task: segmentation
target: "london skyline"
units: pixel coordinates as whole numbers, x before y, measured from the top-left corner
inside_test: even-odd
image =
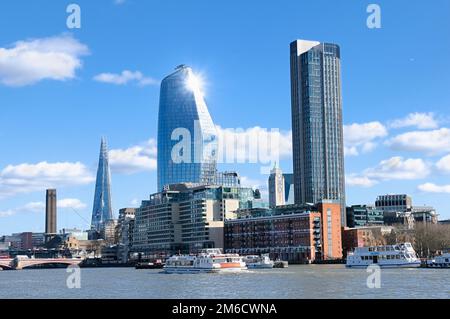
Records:
[[[0,147],[4,150],[0,159],[0,234],[24,231],[44,231],[44,192],[47,187],[57,187],[59,200],[58,228],[73,226],[89,228],[71,208],[90,221],[94,191],[99,138],[104,134],[109,138],[113,182],[112,193],[114,216],[121,207],[138,206],[140,201],[156,191],[156,140],[159,81],[177,65],[187,63],[205,78],[207,103],[214,122],[222,128],[279,128],[286,143],[290,145],[289,43],[297,38],[339,44],[342,51],[343,103],[345,131],[347,190],[347,205],[374,203],[376,196],[388,193],[406,193],[413,196],[414,204],[434,205],[442,219],[450,218],[449,192],[450,152],[448,75],[441,71],[449,69],[449,44],[441,41],[449,22],[442,19],[440,33],[420,20],[412,24],[413,17],[429,14],[439,15],[450,7],[445,1],[434,7],[407,3],[390,4],[381,0],[384,22],[381,30],[370,30],[365,25],[367,4],[339,8],[337,4],[328,4],[336,14],[322,12],[327,22],[324,28],[304,11],[317,13],[317,4],[306,4],[299,10],[277,11],[276,7],[261,5],[261,12],[250,18],[245,14],[235,16],[238,25],[225,28],[224,17],[203,17],[211,27],[207,30],[194,23],[181,31],[169,26],[165,32],[178,37],[176,43],[168,43],[157,31],[165,25],[155,12],[175,14],[167,4],[151,5],[127,1],[120,5],[105,0],[101,5],[78,1],[84,12],[82,29],[72,32],[65,28],[65,6],[48,4],[45,13],[40,11],[26,23],[3,18],[4,13],[20,15],[20,4],[1,4],[0,21],[9,21],[11,31],[0,40],[0,47],[6,50],[43,52],[56,43],[64,43],[68,49],[59,53],[75,62],[68,71],[54,76],[47,73],[37,78],[30,73],[4,69],[4,57],[0,52],[0,91],[3,97]],[[259,165],[223,164],[218,170],[233,169],[243,176],[243,184],[267,189],[267,175],[260,174]],[[292,159],[289,151],[282,155],[280,166],[284,173],[292,173]],[[136,30],[140,36],[149,36],[151,43],[143,43],[130,36],[129,30]],[[195,9],[202,5],[220,9],[219,5],[204,2],[184,9],[195,15]],[[112,22],[106,17],[114,17],[128,24],[128,33]],[[100,22],[87,13],[105,10]],[[115,41],[100,38],[111,30],[117,35]],[[423,38],[434,45],[418,44],[410,34]],[[208,41],[213,34],[221,38],[221,44]],[[239,7],[246,14],[252,9],[250,4]],[[266,27],[266,18],[274,16],[273,23]],[[390,42],[389,51],[382,45]],[[282,21],[288,14],[290,22]],[[259,51],[256,57],[251,49]]]

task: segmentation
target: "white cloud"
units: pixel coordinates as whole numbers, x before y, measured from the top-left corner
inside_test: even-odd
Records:
[[[36,164],[30,164],[26,163],[17,165],[9,165],[0,171],[0,197],[11,196],[20,193],[26,193],[38,191],[43,191],[47,188],[67,186],[84,185],[93,182],[94,178],[84,164],[78,162],[74,163],[66,162],[51,163],[45,162],[41,162]]]
[[[424,183],[426,184],[419,185],[418,188],[420,191],[428,193],[441,193],[450,194],[450,185],[438,185],[431,183]]]
[[[426,178],[431,174],[431,165],[423,160],[421,159],[405,159],[401,157],[393,157],[382,161],[376,166],[365,170],[360,174],[351,174],[346,177],[346,184],[349,186],[371,187],[382,181],[401,180],[414,180]]]
[[[257,189],[266,189],[268,188],[267,183],[267,181],[250,178],[246,176],[241,176],[240,178],[241,182],[241,186],[245,187],[249,187]]]
[[[450,173],[450,155],[448,155],[442,158],[437,162],[436,167],[442,172],[446,173]]]
[[[87,205],[78,199],[72,198],[65,198],[67,199],[62,199],[57,201],[57,207],[63,209],[69,208],[78,209],[83,209],[87,207]]]
[[[426,178],[431,172],[430,165],[421,159],[406,159],[406,160],[401,157],[394,157],[380,162],[376,167],[367,169],[364,174],[366,176],[373,179],[384,180],[412,180]]]
[[[132,82],[137,83],[138,86],[157,85],[159,84],[159,81],[149,77],[145,77],[140,71],[134,71],[124,70],[120,74],[108,73],[102,73],[95,76],[94,80],[99,82],[112,84],[119,85],[125,85]]]
[[[344,136],[345,152],[346,156],[356,156],[360,154],[360,152],[365,153],[370,152],[376,148],[377,144],[375,140],[382,138],[388,135],[388,132],[385,126],[379,122],[375,121],[375,122],[364,123],[360,124],[356,123],[349,125],[344,125]]]
[[[368,188],[372,187],[378,183],[377,181],[371,179],[366,176],[349,175],[347,176],[346,177],[346,184],[349,186],[356,186],[361,187]]]
[[[15,42],[10,48],[0,48],[0,83],[9,86],[19,87],[33,84],[46,79],[61,81],[67,80],[75,78],[76,70],[82,67],[82,62],[79,57],[89,54],[88,47],[69,35],[59,36]]]
[[[4,211],[0,211],[0,218],[5,217],[13,216],[15,213],[15,211],[11,210],[8,210]]]
[[[439,127],[438,121],[435,118],[434,113],[415,113],[411,113],[404,118],[395,120],[390,123],[391,128],[396,128],[415,127],[419,129],[435,129]]]
[[[19,207],[14,209],[10,209],[2,212],[0,210],[0,217],[7,217],[15,215],[21,213],[38,213],[45,212],[45,202],[31,202]],[[87,205],[78,199],[71,198],[62,199],[57,201],[57,207],[61,209],[73,208],[76,209],[83,209],[87,207]]]
[[[284,158],[292,158],[292,131],[282,131],[262,128],[258,126],[245,129],[239,128],[224,128],[216,126],[218,137],[218,163],[265,163],[277,161]]]
[[[157,152],[156,142],[153,138],[146,142],[126,149],[114,149],[109,151],[109,160],[112,171],[119,173],[132,174],[144,171],[152,171],[156,169],[157,165],[157,158],[156,160]]]
[[[440,154],[450,152],[450,129],[446,128],[442,128],[438,130],[426,131],[414,131],[401,134],[393,138],[386,142],[386,145],[395,150],[403,151],[420,152],[426,153],[426,154],[431,156]]]

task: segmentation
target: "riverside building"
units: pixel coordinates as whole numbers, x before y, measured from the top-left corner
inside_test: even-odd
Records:
[[[340,202],[325,200],[315,205],[290,205],[271,208],[260,208],[240,209],[237,213],[237,219],[226,219],[225,224],[225,247],[227,252],[238,253],[243,255],[262,254],[268,253],[274,259],[278,258],[294,263],[307,263],[318,261],[338,259],[342,258],[341,229],[341,211]]]
[[[204,248],[224,248],[224,220],[235,218],[237,209],[244,209],[253,207],[253,201],[256,193],[251,188],[229,187],[214,185],[200,185],[192,183],[168,185],[164,191],[151,195],[149,200],[142,201],[141,207],[136,209],[132,251],[139,254],[143,257],[151,255],[170,255],[176,253],[190,253],[198,251]]]

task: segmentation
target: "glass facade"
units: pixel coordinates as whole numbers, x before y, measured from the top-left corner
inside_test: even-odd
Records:
[[[100,153],[99,160],[96,183],[92,216],[91,229],[95,230],[100,231],[105,227],[106,222],[113,219],[112,210],[111,200],[110,179],[110,173],[109,164],[107,143],[105,138],[102,138],[101,143]]]
[[[322,200],[338,200],[342,203],[341,220],[344,226],[346,217],[345,210],[345,191],[343,129],[340,72],[340,47],[334,44],[298,40],[291,43],[291,77],[293,148],[294,187],[296,204],[317,203]]]
[[[158,189],[162,191],[166,185],[188,182],[203,184],[212,184],[216,176],[217,148],[217,133],[203,96],[198,78],[194,74],[191,68],[182,65],[177,67],[175,72],[165,78],[161,83],[158,125],[158,156],[157,161]]]

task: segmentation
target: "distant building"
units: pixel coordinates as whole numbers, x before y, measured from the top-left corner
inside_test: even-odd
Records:
[[[135,221],[136,208],[124,208],[119,210],[119,216],[117,228],[117,233],[119,248],[119,261],[122,263],[127,263],[129,258],[129,254],[131,249],[133,245],[133,236]]]
[[[376,208],[380,209],[385,212],[404,212],[412,210],[412,198],[405,194],[395,195],[381,195],[377,197],[375,204]]]
[[[235,211],[241,208],[251,208],[254,192],[251,188],[229,187],[210,185],[199,186],[195,184],[180,184],[170,185],[162,192],[151,195],[149,200],[143,201],[141,207],[136,210],[132,251],[143,256],[159,254],[171,254],[179,252],[190,253],[205,248],[224,248],[223,226],[225,218],[235,218]]]
[[[446,225],[450,225],[450,219],[446,219],[448,220],[442,220],[438,222],[439,224]]]
[[[45,231],[46,241],[48,241],[52,239],[57,233],[57,198],[56,189],[47,189],[46,194],[46,224]]]
[[[436,224],[438,223],[438,215],[436,211],[433,207],[427,206],[413,206],[411,210],[411,212],[414,218],[415,222],[420,222]]]
[[[37,248],[42,247],[45,243],[45,233],[32,233],[32,244],[33,248]]]
[[[269,198],[269,206],[272,207],[282,206],[285,205],[285,183],[284,176],[282,173],[281,169],[275,166],[272,170],[268,180]]]
[[[116,229],[117,229],[118,221],[114,219],[112,219],[105,222],[101,231],[101,238],[105,240],[108,244],[113,245],[117,244],[118,242],[117,234]]]
[[[111,181],[109,163],[108,149],[106,139],[102,137],[101,142],[98,166],[95,189],[92,217],[91,228],[100,233],[104,230],[105,224],[109,221],[113,219],[111,199]]]
[[[392,212],[388,211],[383,213],[383,216],[384,224],[388,226],[396,226],[401,225],[405,226],[405,228],[409,229],[413,229],[415,224],[415,220],[414,217],[411,212]]]
[[[384,237],[392,232],[394,228],[389,226],[371,226],[367,227],[349,228],[344,228],[342,234],[342,239],[343,251],[345,257],[348,253],[358,247],[363,247],[385,245],[386,243]]]
[[[257,208],[238,210],[236,219],[228,219],[225,223],[225,247],[227,251],[247,255],[268,253],[273,258],[278,258],[294,263],[306,263],[323,260],[338,259],[342,258],[341,229],[340,215],[341,211],[340,202],[324,201],[316,205],[306,205],[300,206],[296,205],[282,206],[270,209]]]
[[[295,202],[294,177],[292,173],[284,173],[283,175],[284,179],[285,201],[285,205],[293,205]]]
[[[88,240],[88,232],[75,228],[73,229],[62,229],[61,233],[65,238],[70,237],[76,238],[78,240]]]
[[[315,41],[296,40],[290,44],[291,96],[292,120],[293,165],[295,192],[295,203],[300,205],[308,203],[316,203],[322,200],[337,200],[341,202],[341,224],[346,226],[344,157],[343,122],[342,113],[340,49],[338,45],[329,43],[322,43]]]
[[[372,206],[362,205],[355,205],[347,208],[347,227],[353,228],[354,227],[363,227],[370,226],[383,225],[384,223],[383,211]]]
[[[425,206],[414,206],[411,197],[405,194],[398,194],[394,195],[384,195],[378,196],[375,204],[377,209],[384,211],[384,220],[387,225],[401,224],[408,225],[408,228],[413,228],[415,222],[431,223],[436,224],[438,221],[438,215],[436,211],[433,207]]]

